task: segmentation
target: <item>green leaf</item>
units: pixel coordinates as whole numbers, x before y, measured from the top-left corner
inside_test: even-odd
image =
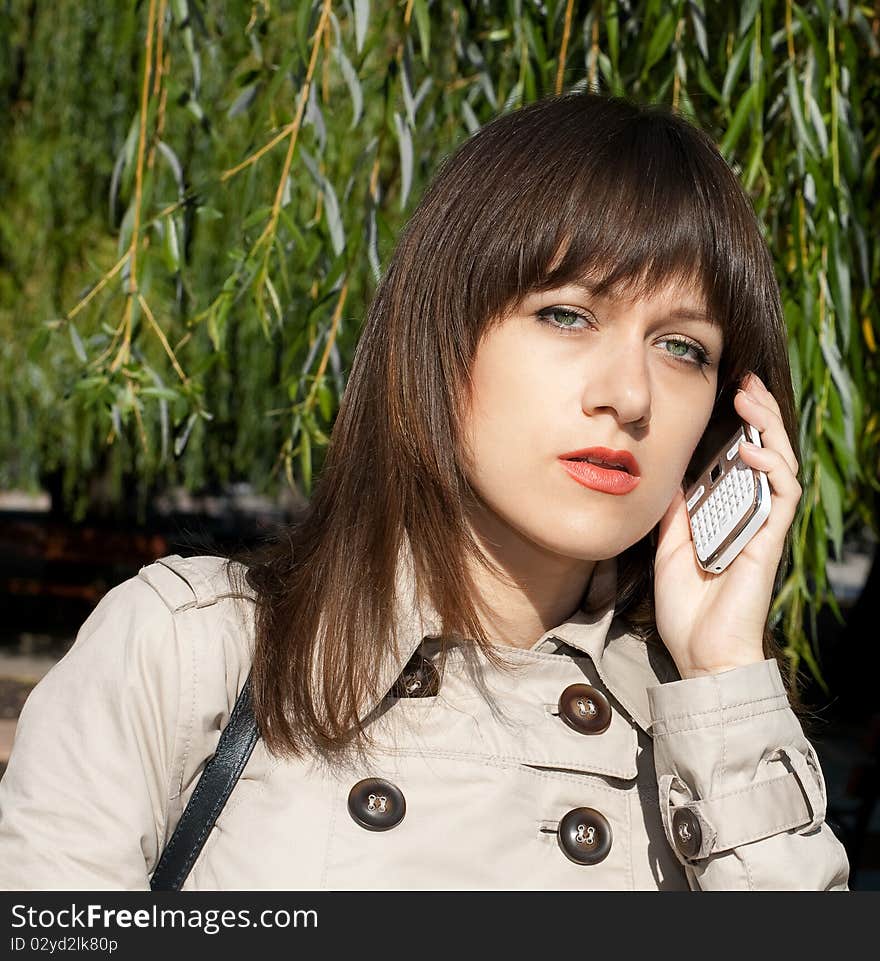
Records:
[[[413,144],[410,129],[399,113],[394,112],[394,123],[398,140],[401,169],[401,188],[400,211],[404,210],[412,183],[413,167]]]
[[[165,159],[174,177],[178,190],[178,196],[183,197],[185,190],[184,174],[182,165],[176,154],[170,146],[160,139],[157,144],[158,151]]]
[[[521,20],[522,27],[525,31],[528,45],[534,54],[535,60],[542,70],[546,65],[547,61],[546,47],[539,31],[536,30],[530,17],[524,13]]]
[[[98,387],[102,388],[108,386],[107,376],[103,375],[93,375],[87,377],[79,378],[72,387],[72,390],[77,393],[86,393]]]
[[[800,141],[807,151],[815,157],[819,155],[814,141],[805,124],[801,104],[801,98],[793,66],[790,62],[787,69],[787,86],[789,98],[789,103],[792,115],[798,135]]]
[[[696,60],[696,75],[699,86],[715,100],[720,105],[723,101],[723,96],[713,81],[705,65],[702,60]]]
[[[837,465],[841,466],[848,483],[856,480],[859,473],[859,465],[855,457],[855,453],[847,447],[846,432],[841,403],[837,392],[832,390],[829,394],[828,403],[828,416],[823,425],[823,432],[830,438]]]
[[[429,66],[430,44],[430,16],[426,0],[414,0],[414,13],[418,30],[422,59],[426,66]]]
[[[470,104],[466,99],[461,102],[461,111],[464,122],[469,134],[475,134],[480,128],[480,124]]]
[[[338,257],[345,248],[346,237],[336,193],[330,181],[321,173],[315,160],[304,147],[300,147],[300,156],[316,183],[322,191],[324,198],[323,212],[327,222],[334,254]]]
[[[817,445],[817,451],[820,463],[819,480],[821,503],[827,524],[826,530],[832,541],[836,558],[840,561],[842,554],[843,524],[843,517],[841,493],[843,485],[829,452],[823,441],[819,437]]]
[[[154,397],[173,402],[181,399],[181,395],[177,392],[169,388],[155,386],[141,388],[139,392],[142,397]]]
[[[801,362],[800,354],[793,339],[789,338],[787,346],[795,404],[795,408],[800,410],[801,406],[801,399],[803,395],[803,388]]]
[[[279,326],[283,325],[283,312],[279,298],[275,287],[267,273],[264,282],[274,309],[276,314],[276,319]]]
[[[260,83],[255,83],[246,87],[242,90],[228,109],[226,113],[229,118],[235,117],[247,111],[255,100],[260,87]]]
[[[808,112],[810,116],[811,122],[818,138],[822,156],[827,156],[829,147],[827,131],[818,105],[810,93],[809,89],[805,88],[804,93]]]
[[[646,76],[651,67],[661,59],[668,51],[672,40],[674,36],[678,18],[671,12],[667,12],[654,30],[649,43],[641,73],[642,77]]]
[[[847,435],[847,445],[849,449],[855,449],[853,405],[850,384],[850,377],[843,364],[839,347],[827,317],[819,336],[819,343],[822,357],[827,365],[840,396],[844,414],[844,424]],[[820,378],[816,377],[816,383],[820,383]]]
[[[336,47],[334,52],[338,60],[352,100],[353,114],[348,130],[354,130],[360,121],[363,111],[363,95],[360,81],[354,68],[345,53],[342,47]]]
[[[743,36],[751,27],[761,3],[761,0],[743,0],[740,10],[740,18],[738,30],[738,35]]]
[[[611,0],[606,11],[605,20],[606,35],[611,62],[616,73],[618,68],[619,46],[619,25],[617,0]]]
[[[709,56],[705,22],[705,13],[704,0],[691,0],[688,4],[695,37],[702,59],[702,61],[697,61],[699,65],[704,61],[708,62]]]
[[[183,453],[191,434],[193,428],[198,418],[198,414],[194,412],[189,417],[184,429],[175,440],[174,447],[174,456],[178,457]]]
[[[356,46],[356,51],[359,55],[362,50],[370,16],[370,4],[369,0],[354,0],[354,11]]]
[[[814,521],[811,526],[812,532],[813,547],[815,558],[811,568],[813,572],[825,572],[827,565],[828,520],[824,508],[824,500],[822,499],[821,476],[820,477],[820,500],[815,506]]]
[[[733,89],[746,62],[746,57],[750,50],[753,37],[748,36],[741,39],[734,52],[728,65],[721,91],[723,104],[729,106]]]
[[[68,328],[71,342],[75,353],[77,357],[82,363],[86,363],[88,359],[81,339],[75,325],[70,321]]]
[[[29,361],[34,362],[44,359],[43,355],[49,343],[51,332],[47,326],[41,326],[32,337],[27,350],[27,357]]]
[[[841,235],[835,218],[831,217],[829,221],[829,282],[835,311],[840,328],[843,332],[843,353],[848,353],[848,334],[853,321],[851,294],[851,281],[849,263],[850,255],[844,256],[841,247]]]
[[[307,494],[311,493],[312,473],[312,453],[311,438],[307,431],[303,431],[300,438],[299,453],[301,471],[304,489]]]
[[[215,309],[211,310],[207,319],[208,334],[215,351],[221,351],[225,345],[225,338],[228,314],[232,303],[232,296],[223,296],[219,301]]]
[[[313,0],[300,0],[297,11],[295,37],[296,43],[304,65],[308,63],[310,54],[309,43],[312,33],[311,27]]]
[[[162,247],[163,257],[166,266],[170,272],[175,273],[180,270],[180,247],[178,242],[177,231],[174,216],[170,216],[165,219],[164,226],[165,227]]]
[[[753,110],[757,88],[754,84],[749,87],[738,104],[729,127],[719,147],[721,153],[729,161],[737,143]]]
[[[323,379],[317,390],[317,396],[320,410],[325,422],[329,424],[332,418],[334,403],[333,393],[327,385],[325,379]]]
[[[616,76],[616,73],[608,56],[599,50],[597,59],[600,70],[609,88],[613,88]]]

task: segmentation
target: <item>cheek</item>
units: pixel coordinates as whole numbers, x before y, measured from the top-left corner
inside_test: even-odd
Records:
[[[553,411],[559,409],[548,395],[546,387],[536,375],[534,365],[523,360],[521,351],[508,351],[476,364],[473,375],[474,392],[465,420],[466,440],[471,453],[471,463],[482,473],[500,471],[523,471],[541,450],[540,441],[547,443],[548,425],[552,425]]]

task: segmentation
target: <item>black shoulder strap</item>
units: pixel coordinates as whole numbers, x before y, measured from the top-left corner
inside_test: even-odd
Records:
[[[151,890],[179,890],[200,853],[214,824],[250,757],[259,736],[259,730],[254,717],[249,674],[232,710],[228,723],[222,733],[215,753],[206,764],[195,790],[159,860],[150,882]]]

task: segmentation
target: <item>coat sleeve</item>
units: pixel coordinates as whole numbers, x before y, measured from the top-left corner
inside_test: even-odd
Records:
[[[173,615],[158,594],[145,580],[133,577],[108,592],[82,626],[71,649],[34,688],[21,711],[8,767],[0,783],[0,888],[24,890],[146,890],[164,838],[174,757],[186,740],[189,711],[182,711],[184,661]]]
[[[844,848],[825,822],[826,791],[819,761],[790,706],[776,660],[770,659],[717,674],[666,683],[648,689],[662,820],[669,844],[683,865],[692,889],[717,890],[847,890],[849,866]]]

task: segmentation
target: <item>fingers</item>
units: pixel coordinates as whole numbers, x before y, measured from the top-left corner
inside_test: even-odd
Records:
[[[773,494],[790,502],[792,519],[802,493],[802,487],[792,472],[786,460],[779,452],[768,447],[764,448],[741,444],[739,450],[743,461],[749,466],[766,473]]]
[[[733,400],[735,408],[744,421],[759,429],[762,447],[754,447],[741,444],[739,450],[742,460],[749,466],[766,474],[774,501],[774,506],[767,520],[767,527],[782,542],[794,518],[803,490],[796,476],[799,468],[783,423],[777,401],[753,372]]]
[[[685,499],[683,491],[678,487],[660,522],[658,533],[659,538],[662,542],[668,537],[672,538],[676,543],[690,536],[686,509],[682,511],[682,505]]]
[[[733,406],[742,419],[756,428],[761,434],[761,442],[764,449],[777,452],[781,456],[792,475],[796,478],[799,468],[782,420],[780,409],[775,399],[753,372],[746,380],[743,388],[736,393]]]

